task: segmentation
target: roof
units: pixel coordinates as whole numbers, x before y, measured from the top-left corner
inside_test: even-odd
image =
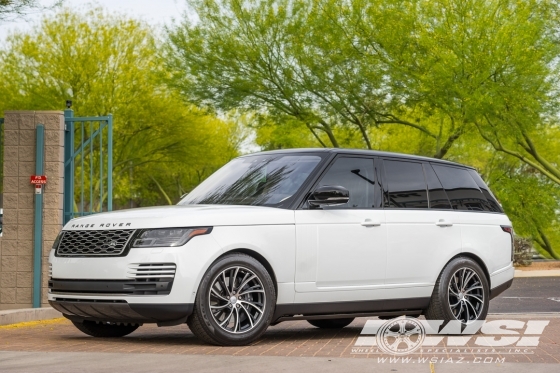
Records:
[[[361,155],[370,155],[375,156],[397,158],[421,161],[432,162],[457,166],[470,168],[474,169],[474,167],[445,160],[421,156],[399,153],[380,151],[356,149],[338,148],[296,148],[294,149],[284,149],[260,152],[245,155],[243,157],[264,154],[309,153],[333,153],[338,154]]]

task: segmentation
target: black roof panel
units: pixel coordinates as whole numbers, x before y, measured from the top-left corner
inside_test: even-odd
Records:
[[[396,158],[432,162],[470,168],[474,169],[474,167],[469,166],[445,160],[421,156],[399,153],[380,151],[340,148],[296,148],[294,149],[284,149],[260,152],[244,155],[243,157],[262,154],[271,154],[294,153],[329,153],[355,155],[370,155],[374,156]]]

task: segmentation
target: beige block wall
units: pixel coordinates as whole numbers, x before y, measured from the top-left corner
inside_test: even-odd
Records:
[[[45,127],[45,161],[44,170],[48,181],[43,190],[43,197],[42,304],[47,306],[48,254],[57,235],[62,226],[64,157],[63,153],[64,133],[64,117],[62,111],[7,111],[3,114],[5,119],[4,128],[4,207],[3,235],[0,239],[0,310],[32,307],[32,291],[33,275],[32,270],[34,206],[34,188],[30,183],[30,176],[35,173],[36,125],[42,123]]]

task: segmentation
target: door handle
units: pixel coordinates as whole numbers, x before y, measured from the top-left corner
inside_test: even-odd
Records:
[[[377,221],[373,221],[370,219],[366,219],[360,224],[363,226],[367,226],[365,227],[372,226],[380,226],[381,224],[381,223]]]
[[[437,221],[436,224],[437,226],[442,227],[448,227],[453,226],[453,223],[444,219],[439,219],[438,223]]]

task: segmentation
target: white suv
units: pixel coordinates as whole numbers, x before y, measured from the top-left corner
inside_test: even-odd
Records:
[[[49,302],[86,334],[99,337],[126,336],[145,322],[168,326],[187,323],[194,334],[206,342],[221,345],[240,345],[249,343],[260,337],[269,325],[284,321],[305,319],[319,328],[342,328],[359,316],[390,317],[424,315],[428,319],[459,320],[465,325],[486,317],[490,300],[510,286],[513,280],[511,223],[486,185],[474,169],[447,161],[392,153],[334,149],[296,149],[253,154],[235,159],[215,173],[174,206],[143,208],[102,213],[75,219],[66,224],[55,242],[49,258],[53,275],[49,280]]]

